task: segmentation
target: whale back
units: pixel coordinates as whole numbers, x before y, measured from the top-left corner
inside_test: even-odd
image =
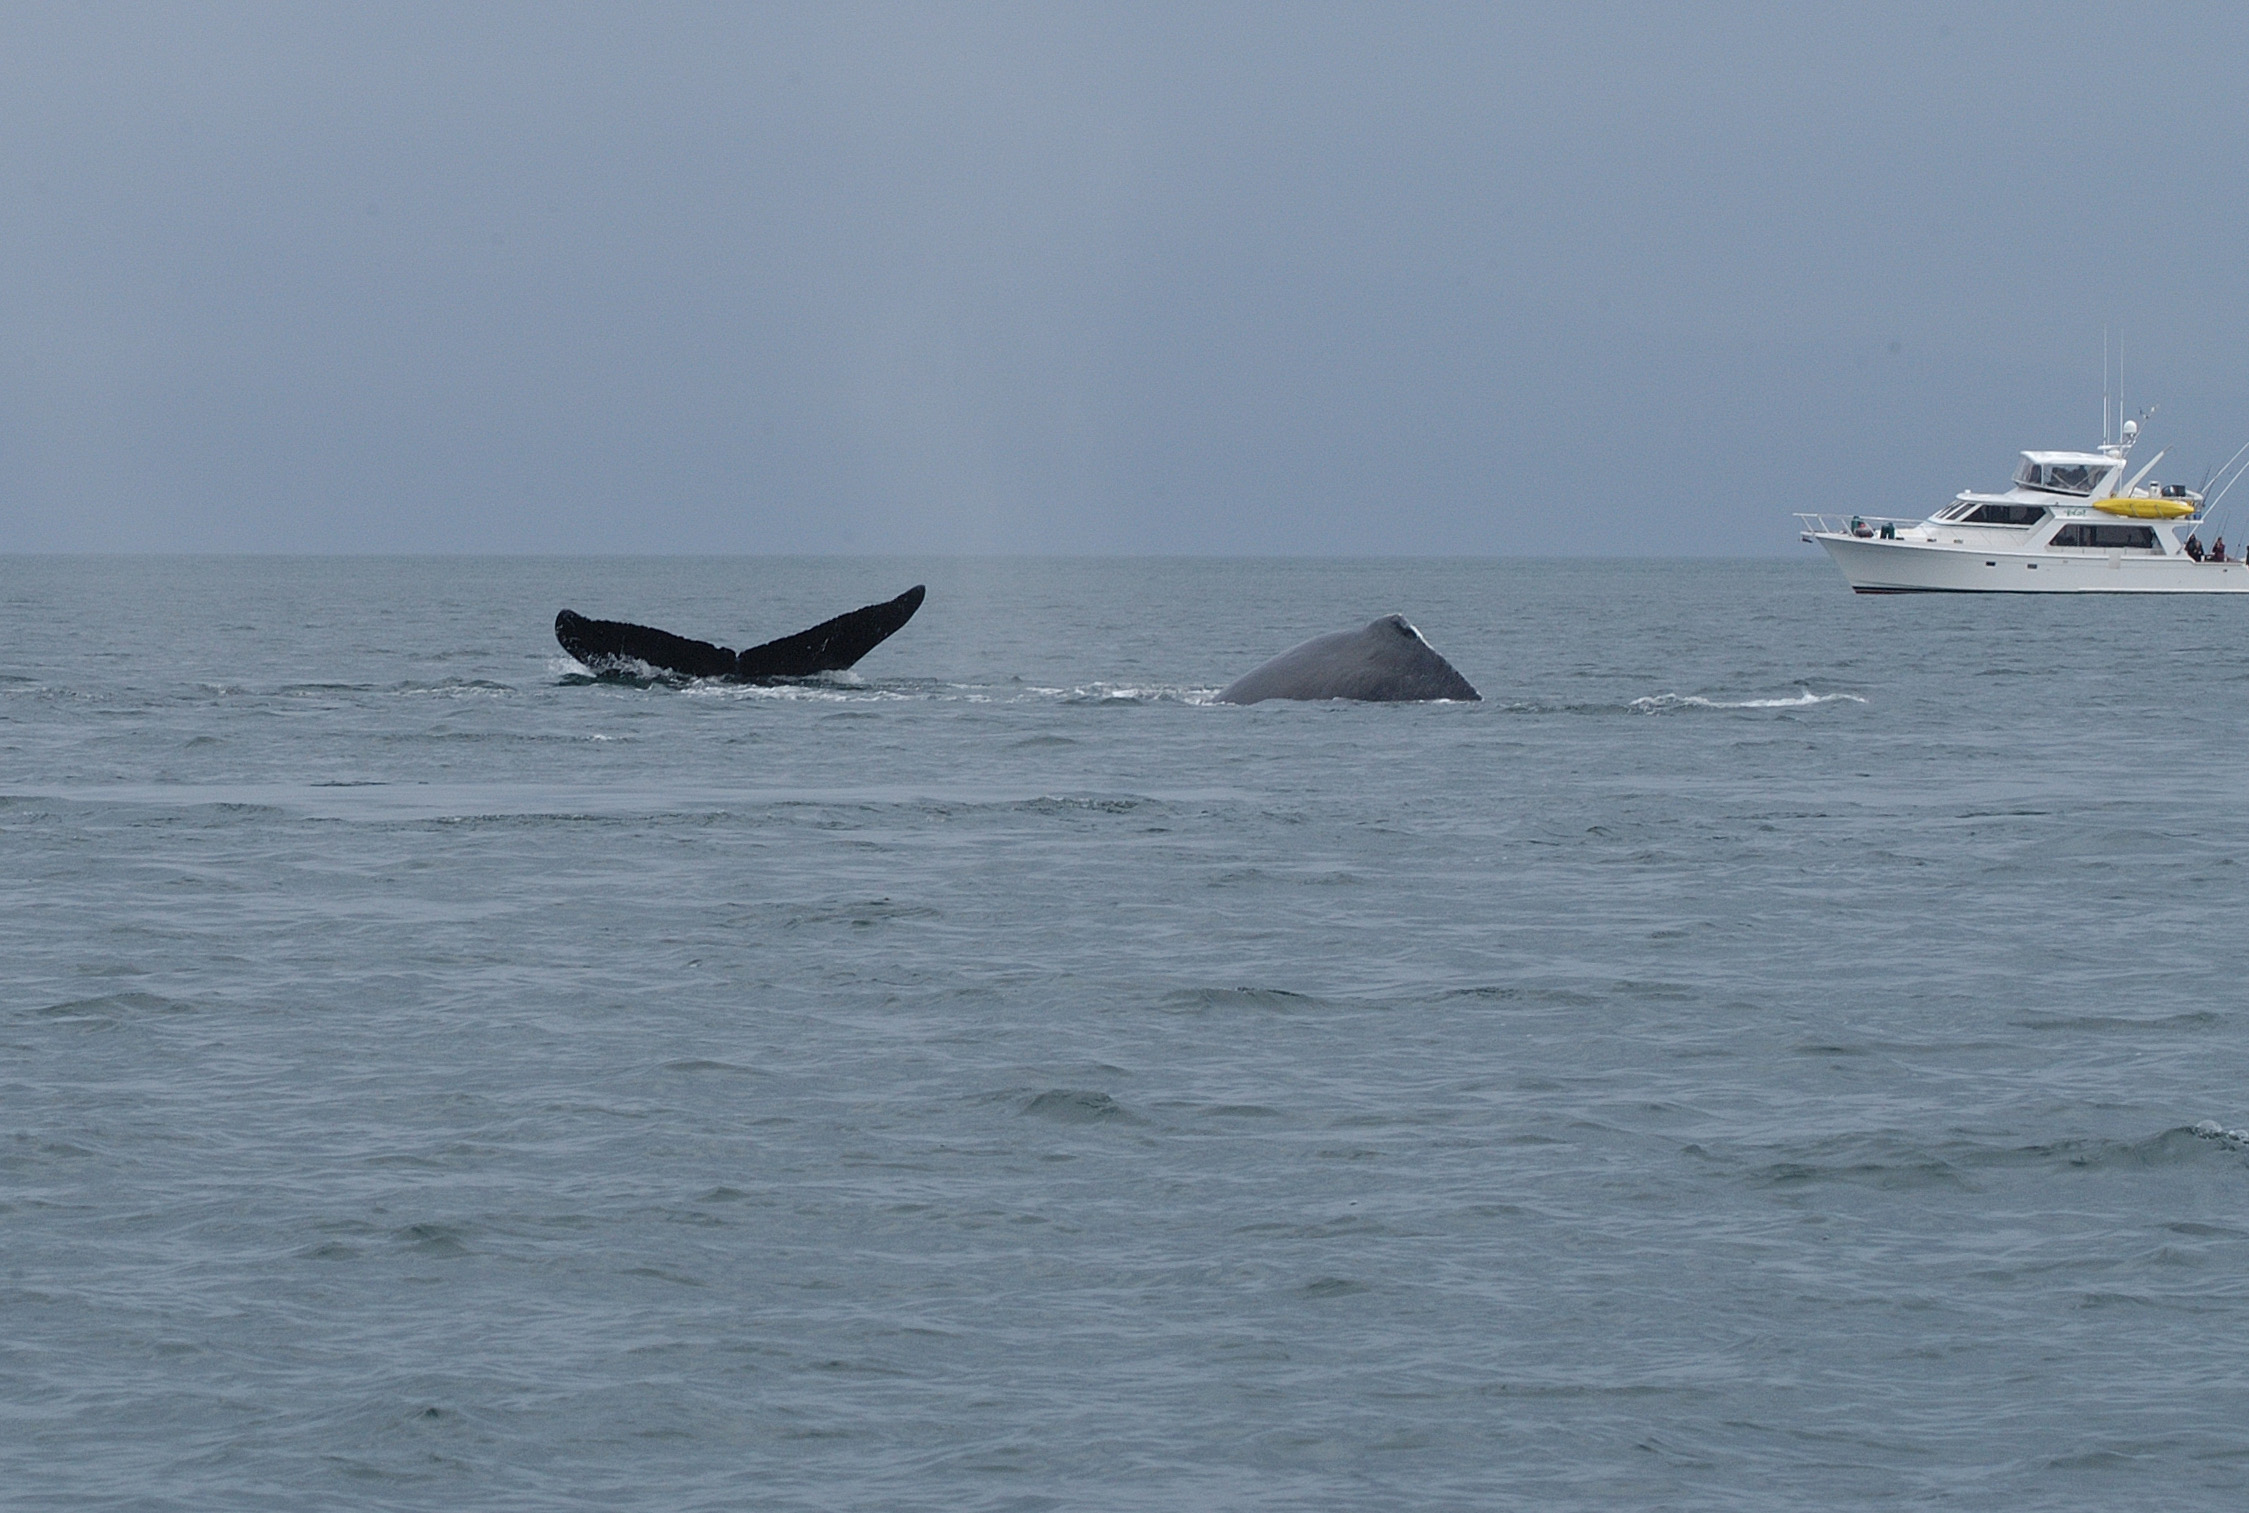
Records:
[[[1338,699],[1393,702],[1442,700],[1477,701],[1481,695],[1401,615],[1381,617],[1361,629],[1318,636],[1291,648],[1235,681],[1217,695],[1220,703],[1251,704],[1270,699],[1317,700]]]

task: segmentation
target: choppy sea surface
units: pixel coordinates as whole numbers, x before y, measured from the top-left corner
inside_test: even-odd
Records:
[[[2249,795],[2249,608],[2234,599],[1854,598],[1825,562],[0,559],[0,1500],[20,1509],[2241,1508],[2249,1494]],[[550,637],[560,606],[743,646],[918,583],[927,607],[853,674],[781,689],[590,682]],[[1403,611],[1486,695],[1478,706],[1214,705],[1216,688],[1299,638]]]

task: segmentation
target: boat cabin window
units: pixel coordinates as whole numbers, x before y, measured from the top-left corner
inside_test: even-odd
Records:
[[[2104,465],[2076,463],[2041,463],[2026,459],[2019,469],[2014,481],[2019,485],[2044,491],[2081,495],[2090,494],[2112,471]]]
[[[2048,544],[2055,547],[2155,550],[2158,545],[2152,527],[2137,525],[2068,524],[2060,528]]]
[[[2046,516],[2047,511],[2043,506],[2011,504],[1986,503],[1977,506],[1962,518],[1962,523],[2026,526],[2035,524]]]

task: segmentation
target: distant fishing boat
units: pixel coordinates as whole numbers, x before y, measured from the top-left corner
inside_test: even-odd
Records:
[[[1800,513],[1803,541],[1821,544],[1858,593],[1963,592],[2060,593],[2249,593],[2249,565],[2206,549],[2197,532],[2206,522],[2204,494],[2186,487],[2147,480],[2163,452],[2120,483],[2140,427],[2127,421],[2118,438],[2094,452],[2025,451],[2010,487],[2001,493],[1960,492],[1948,506],[1923,519]]]

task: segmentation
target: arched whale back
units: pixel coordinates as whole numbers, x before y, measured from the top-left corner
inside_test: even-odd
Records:
[[[620,673],[640,665],[686,677],[706,677],[753,681],[809,676],[849,668],[910,620],[925,598],[925,586],[917,585],[893,600],[857,609],[801,632],[738,652],[650,627],[588,618],[565,608],[556,615],[555,634],[564,650],[597,673]]]
[[[1336,699],[1375,701],[1480,700],[1480,694],[1400,615],[1392,614],[1375,620],[1360,630],[1332,633],[1303,642],[1241,677],[1217,695],[1220,703],[1251,704],[1269,699],[1319,700]]]

